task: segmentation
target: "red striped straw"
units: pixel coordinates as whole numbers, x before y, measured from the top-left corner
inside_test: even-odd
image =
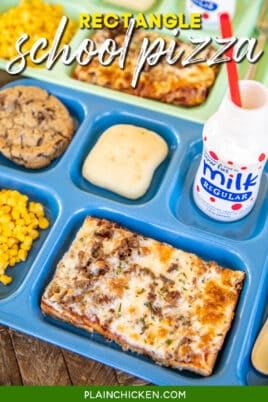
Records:
[[[237,66],[233,58],[233,47],[232,47],[226,51],[226,56],[232,59],[226,63],[230,94],[232,99],[233,103],[240,107],[242,107],[239,85],[239,80]],[[220,13],[220,22],[222,38],[229,38],[233,36],[231,22],[230,17],[228,13]]]

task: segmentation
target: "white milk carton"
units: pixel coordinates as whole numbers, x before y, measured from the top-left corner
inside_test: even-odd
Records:
[[[231,18],[232,18],[235,12],[236,4],[236,0],[215,0],[211,1],[201,0],[186,0],[186,11],[188,15],[192,13],[197,13],[201,14],[202,18],[202,23],[205,28],[215,28],[219,27],[219,14],[223,12],[228,12]]]
[[[193,195],[196,205],[206,214],[215,220],[230,222],[243,218],[252,210],[258,194],[262,174],[268,155],[268,89],[259,82],[243,80],[239,82],[242,102],[242,108],[235,105],[227,94],[218,110],[206,123],[203,130],[203,151],[200,163],[195,179],[193,189]]]

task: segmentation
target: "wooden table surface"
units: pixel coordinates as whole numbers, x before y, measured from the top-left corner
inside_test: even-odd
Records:
[[[21,333],[9,328],[0,325],[0,385],[133,385],[143,385],[145,382],[120,371],[111,368],[107,366],[52,345]],[[0,70],[0,87],[7,82],[18,77],[12,77],[6,73]]]

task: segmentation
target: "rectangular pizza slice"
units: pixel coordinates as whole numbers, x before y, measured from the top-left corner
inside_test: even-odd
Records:
[[[186,369],[206,376],[212,373],[216,359],[232,321],[245,274],[241,271],[222,268],[214,262],[207,262],[195,255],[133,232],[111,221],[87,216],[70,247],[58,264],[53,278],[46,288],[41,301],[41,307],[44,313],[91,331],[96,331],[121,345],[124,350],[128,349],[148,356],[159,364],[178,369]]]
[[[81,81],[131,94],[141,97],[148,98],[170,104],[185,106],[194,106],[202,104],[207,98],[210,90],[216,79],[219,69],[219,65],[208,66],[206,62],[191,64],[187,66],[183,66],[180,59],[173,64],[169,64],[162,56],[156,65],[151,67],[147,64],[142,71],[136,89],[131,86],[132,80],[141,50],[142,43],[146,37],[152,43],[159,38],[164,39],[167,48],[171,46],[171,41],[175,41],[177,48],[175,55],[179,54],[184,51],[183,58],[191,54],[196,47],[180,40],[154,32],[140,29],[136,29],[132,37],[127,56],[125,65],[123,69],[120,68],[117,59],[110,64],[103,67],[96,56],[89,64],[83,65],[77,65],[74,70],[73,77]],[[115,40],[119,48],[124,44],[126,30],[122,25],[115,29],[109,29],[105,28],[98,30],[92,35],[91,39],[95,42],[97,49],[108,39]],[[198,59],[202,58],[209,59],[215,51],[211,46],[199,54]]]

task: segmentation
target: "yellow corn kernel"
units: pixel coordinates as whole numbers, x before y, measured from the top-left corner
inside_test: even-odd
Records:
[[[20,218],[16,220],[16,225],[22,227],[24,226],[24,219],[22,218]]]
[[[39,233],[36,229],[32,229],[29,233],[29,236],[34,240],[38,238],[39,237]]]
[[[41,203],[31,202],[29,204],[29,208],[30,212],[32,212],[38,217],[40,217],[44,216],[44,208],[42,204]]]
[[[3,234],[1,235],[0,236],[0,245],[3,244],[5,244],[7,242],[8,238]],[[1,245],[0,247],[1,249]]]
[[[49,226],[49,222],[47,218],[43,217],[42,217],[40,218],[39,219],[39,228],[42,229],[47,229]]]
[[[18,260],[16,256],[12,257],[9,259],[9,266],[13,267],[18,261]]]
[[[4,274],[0,275],[0,283],[1,281],[3,285],[7,285],[12,282],[12,277],[8,276]]]
[[[15,223],[13,221],[9,221],[5,227],[6,228],[11,231],[13,231],[15,227]]]
[[[18,247],[17,249],[13,248],[9,249],[8,253],[9,257],[9,261],[11,257],[16,257],[18,254]]]
[[[27,244],[23,242],[24,243],[21,243],[20,249],[28,252],[29,250],[30,252],[31,246],[32,245]]]
[[[31,249],[33,239],[32,241],[32,238],[30,236],[26,236],[23,242],[22,241],[20,248],[21,246],[21,249],[28,251]]]
[[[8,214],[11,210],[11,207],[7,205],[5,205],[1,208],[1,212],[4,214]]]
[[[16,204],[16,198],[8,198],[7,201],[7,205],[14,207]]]
[[[21,248],[18,252],[18,257],[20,261],[25,261],[27,257],[28,254],[26,250],[22,249]]]
[[[8,247],[6,243],[2,244],[1,245],[1,252],[3,253],[3,257],[5,253],[6,253],[8,249]]]
[[[29,213],[27,212],[26,211],[23,215],[24,221],[27,226],[31,224],[31,217]]]
[[[31,246],[32,244],[32,238],[28,235],[29,236],[25,236],[24,241],[24,243]]]
[[[10,215],[6,214],[3,214],[0,218],[0,224],[5,225],[7,225],[10,221],[11,217],[10,219]]]
[[[9,236],[6,242],[9,249],[9,250],[13,249],[11,248],[16,245],[17,241],[15,237],[10,236],[10,238]]]
[[[21,242],[23,242],[25,237],[24,233],[20,232],[17,234],[17,239]]]
[[[8,252],[8,250],[4,250],[4,252],[2,252],[1,257],[1,261],[4,263],[8,263],[9,259]]]
[[[0,274],[3,274],[5,271],[8,265],[7,262],[6,262],[1,259],[0,264]]]
[[[12,210],[11,215],[14,220],[19,220],[20,216],[20,212],[18,208],[14,207]]]
[[[29,212],[29,216],[31,220],[31,225],[36,227],[37,225],[38,227],[38,220],[33,212]]]
[[[4,235],[8,238],[12,236],[13,235],[13,231],[8,228],[5,228],[3,232],[3,236]]]

